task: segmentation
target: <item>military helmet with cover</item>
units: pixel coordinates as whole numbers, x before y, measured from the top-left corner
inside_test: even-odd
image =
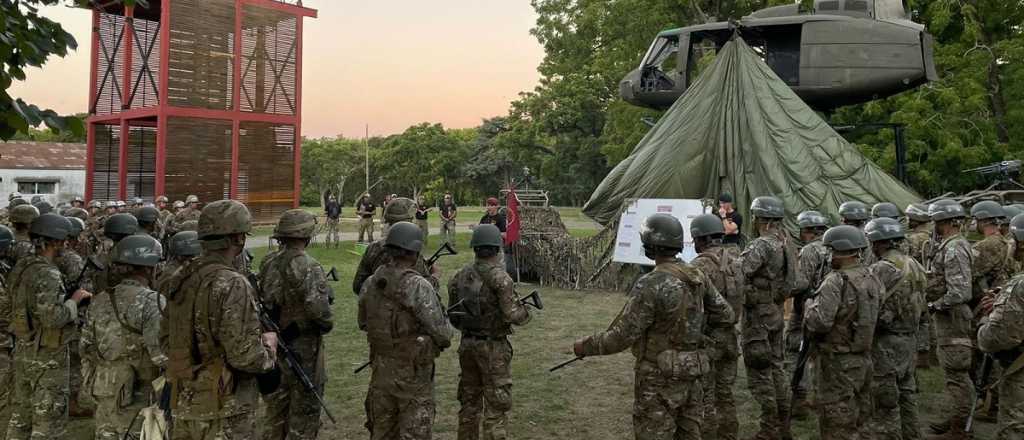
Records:
[[[250,212],[244,204],[233,200],[220,200],[206,205],[202,210],[197,225],[197,231],[200,240],[214,239],[228,235],[248,233],[252,230],[252,224]]]
[[[887,240],[902,239],[906,236],[902,224],[897,220],[887,217],[880,217],[869,221],[865,227],[864,232],[870,242],[874,242]]]
[[[41,195],[33,195],[30,199],[31,204],[33,204],[33,205],[43,200],[43,196]]]
[[[928,209],[929,215],[932,221],[942,221],[966,217],[966,212],[961,204],[951,199],[942,199],[931,204]]]
[[[828,218],[819,212],[818,211],[809,210],[800,213],[797,218],[797,222],[800,228],[803,229],[826,228],[829,222]]]
[[[126,202],[122,200],[115,201],[117,209],[118,208],[123,208],[127,206]]]
[[[66,240],[72,229],[70,222],[66,218],[54,213],[47,213],[39,216],[31,222],[30,233],[33,236],[43,237],[54,240]]]
[[[15,191],[9,194],[8,200],[9,202],[17,198],[21,198],[22,196],[23,195],[19,192]]]
[[[68,236],[68,239],[74,239],[79,237],[85,229],[85,222],[81,219],[76,217],[70,216],[64,216],[68,220],[71,226],[71,230]]]
[[[668,214],[658,213],[650,216],[645,219],[640,232],[642,242],[645,248],[651,248],[682,249],[684,245],[685,236],[683,227],[679,220]]]
[[[114,263],[147,267],[154,267],[160,262],[162,253],[162,248],[159,242],[154,238],[148,235],[142,234],[127,236],[117,243],[113,250],[112,260]]]
[[[52,212],[53,208],[52,204],[45,200],[40,200],[31,204],[39,210],[40,215]]]
[[[317,222],[314,215],[302,209],[292,209],[283,213],[273,231],[273,238],[298,238],[305,239],[313,237]]]
[[[145,206],[138,209],[135,214],[136,217],[140,223],[153,223],[157,222],[160,217],[160,213],[155,207],[149,206]]]
[[[2,254],[8,250],[14,241],[14,235],[12,231],[6,226],[0,225],[0,254]]]
[[[1002,207],[1006,215],[1003,219],[1003,224],[1010,224],[1011,219],[1024,212],[1024,210],[1022,210],[1015,205],[1006,205]]]
[[[199,203],[199,198],[195,195],[188,195],[184,203],[187,204],[195,203]]]
[[[874,205],[871,210],[871,216],[874,218],[882,218],[899,219],[902,215],[899,209],[895,204],[888,202],[882,202]]]
[[[137,233],[138,232],[139,226],[137,219],[129,213],[119,213],[110,216],[106,221],[104,225],[104,235],[112,239],[116,239],[116,236],[125,236]]]
[[[179,224],[177,227],[177,231],[198,231],[198,220],[189,220]]]
[[[690,224],[690,231],[691,235],[694,239],[711,236],[721,236],[725,234],[724,226],[720,217],[712,214],[703,214],[694,218]]]
[[[12,223],[21,224],[30,224],[41,215],[35,206],[25,204],[16,206],[10,211],[9,218]]]
[[[173,203],[173,208],[178,209],[184,208],[185,204],[183,201],[179,200],[178,200]]]
[[[1018,242],[1024,242],[1024,214],[1019,214],[1011,219],[1010,226],[1010,232],[1014,238]]]
[[[1006,214],[1002,206],[997,202],[989,200],[985,200],[972,205],[970,212],[972,217],[977,220],[984,220],[996,218],[997,219],[1005,216]]]
[[[392,225],[388,231],[385,241],[385,246],[393,247],[417,253],[422,251],[423,244],[423,239],[422,232],[419,227],[409,222],[401,221]]]
[[[470,246],[471,248],[486,247],[500,247],[503,245],[503,241],[500,230],[494,224],[482,224],[476,226],[473,231]]]
[[[849,202],[842,203],[839,208],[839,214],[842,219],[848,221],[865,221],[869,219],[870,215],[866,204],[858,201],[847,201]]]
[[[155,200],[154,203],[159,203],[163,202],[164,203],[168,203],[169,201],[168,197],[164,195],[160,195],[162,196],[158,196]]]
[[[859,228],[849,225],[840,225],[831,228],[826,231],[823,237],[823,244],[827,247],[840,252],[847,252],[866,248],[868,246],[867,239],[863,232]]]
[[[105,205],[105,208],[117,208],[118,206],[116,201],[107,201]]]
[[[777,219],[783,219],[785,216],[785,211],[783,202],[778,198],[771,196],[762,196],[754,199],[751,205],[750,211],[753,217],[763,219],[768,219],[772,220]]]
[[[911,204],[907,206],[905,211],[907,216],[911,221],[925,223],[932,221],[928,212],[928,207],[922,204]]]
[[[413,200],[403,197],[399,197],[391,200],[384,209],[383,218],[386,223],[394,223],[402,221],[409,221],[413,219],[417,209],[417,205]]]
[[[193,230],[189,230],[179,232],[172,236],[169,243],[169,253],[173,256],[182,256],[187,257],[196,256],[200,254],[202,250],[201,244],[198,238],[197,232]]]
[[[29,205],[29,204],[25,199],[21,198],[16,198],[12,200],[11,200],[8,206],[9,209],[12,209],[17,206],[25,205]]]

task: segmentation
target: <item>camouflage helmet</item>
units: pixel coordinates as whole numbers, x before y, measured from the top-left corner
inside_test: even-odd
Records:
[[[31,197],[30,201],[33,205],[43,200],[43,196],[41,195],[35,195]]]
[[[117,202],[116,200],[116,207],[119,208],[125,207],[127,206],[126,202],[122,200],[118,200]]]
[[[652,247],[658,247],[672,249],[683,249],[685,236],[682,224],[676,218],[668,214],[659,213],[651,215],[645,219],[640,232],[641,240],[645,248]]]
[[[930,217],[932,221],[941,221],[962,218],[966,216],[965,210],[961,204],[951,199],[942,199],[931,204],[928,209]]]
[[[409,222],[401,221],[392,225],[388,231],[385,241],[385,246],[394,247],[417,253],[421,251],[423,246],[423,239],[422,232],[419,227]]]
[[[864,231],[869,241],[874,242],[887,240],[902,239],[906,236],[902,225],[898,220],[887,217],[879,217],[867,223],[865,227]]]
[[[1006,215],[1003,219],[1003,224],[1009,224],[1011,219],[1024,212],[1024,210],[1022,210],[1015,205],[1006,205],[1002,207]]]
[[[135,205],[142,205],[144,202],[145,201],[141,198],[137,197],[133,199],[132,204]]]
[[[81,235],[85,228],[85,222],[81,219],[76,217],[66,216],[65,218],[68,220],[71,226],[71,230],[68,235],[68,239],[72,239],[77,238]]]
[[[30,224],[41,215],[35,206],[25,204],[23,205],[19,205],[10,210],[9,218],[12,223],[21,224]]]
[[[15,198],[9,202],[9,204],[8,208],[11,209],[17,206],[24,205],[30,205],[27,201],[22,198]]]
[[[155,200],[155,203],[159,203],[163,202],[164,203],[168,203],[169,201],[168,197],[161,195],[162,196],[158,196]]]
[[[292,209],[283,213],[274,229],[272,236],[274,238],[300,238],[304,239],[313,237],[315,228],[317,223],[316,218],[313,214],[301,209]]]
[[[413,219],[417,209],[416,203],[410,199],[402,197],[398,197],[391,200],[387,205],[384,210],[383,218],[386,223],[393,224],[402,221],[409,221]]]
[[[173,256],[196,256],[200,254],[202,249],[199,241],[197,232],[193,230],[187,230],[176,233],[172,236],[169,243],[169,253]]]
[[[197,230],[200,240],[205,240],[235,234],[247,233],[251,231],[252,225],[250,212],[244,204],[233,200],[220,200],[206,205],[202,210],[198,221]]]
[[[22,196],[23,195],[19,192],[15,191],[9,194],[8,200],[9,202],[17,198],[21,198]]]
[[[902,215],[899,209],[895,204],[888,202],[882,202],[874,205],[871,210],[871,216],[874,218],[884,218],[899,219]]]
[[[831,228],[826,231],[823,237],[823,244],[827,247],[840,252],[844,252],[862,249],[868,247],[867,239],[862,231],[858,228],[848,225],[840,225]]]
[[[797,218],[797,223],[801,229],[822,228],[828,227],[829,219],[817,211],[804,211],[799,214]]]
[[[173,208],[179,209],[184,208],[185,204],[183,201],[179,200],[178,200],[173,203]]]
[[[145,234],[139,234],[126,237],[117,243],[113,249],[112,262],[122,264],[147,267],[154,267],[160,262],[162,253],[162,248],[159,242],[154,238]]]
[[[694,218],[690,224],[690,233],[693,239],[711,236],[720,236],[725,234],[724,226],[721,218],[712,214],[703,214]]]
[[[869,212],[867,207],[864,203],[857,201],[847,201],[849,202],[842,203],[839,208],[839,214],[842,219],[848,221],[865,221],[869,219]]]
[[[98,208],[96,209],[102,208],[102,204],[100,201],[96,200],[92,200],[89,204],[88,207],[91,208]]]
[[[14,235],[12,231],[6,226],[0,225],[0,254],[6,252],[10,247],[14,240]]]
[[[503,245],[503,241],[500,230],[494,224],[484,224],[475,226],[470,243],[470,248],[484,247],[488,246],[495,247],[500,247]]]
[[[184,203],[186,204],[195,203],[199,203],[199,198],[195,195],[188,195]]]
[[[135,216],[140,223],[154,223],[158,221],[160,214],[158,210],[154,207],[150,206],[145,206],[136,210]]]
[[[70,222],[65,218],[54,213],[47,213],[39,216],[32,221],[30,228],[30,234],[33,236],[38,236],[56,240],[66,240],[72,229]]]
[[[1014,238],[1018,242],[1024,242],[1024,214],[1019,214],[1013,218],[1010,223],[1010,232]]]
[[[907,206],[905,211],[908,218],[913,221],[918,222],[926,223],[932,221],[928,212],[928,207],[922,204],[911,204]]]
[[[84,221],[89,218],[89,214],[85,209],[79,208],[71,208],[66,211],[65,216],[70,217],[78,218]]]
[[[117,202],[115,201],[107,201],[105,205],[105,208],[117,208],[118,206]]]
[[[785,215],[784,204],[780,199],[770,196],[762,196],[754,199],[751,205],[750,210],[752,217],[766,219],[782,219]]]
[[[73,197],[72,202],[75,202],[84,203],[85,201],[83,197],[77,195]]]
[[[987,200],[976,203],[972,206],[970,212],[972,217],[977,220],[984,220],[1004,217],[1006,214],[1001,205],[994,201]]]
[[[119,213],[111,216],[107,219],[104,225],[104,235],[111,239],[115,239],[114,234],[125,236],[137,233],[138,232],[139,226],[137,219],[129,213]]]
[[[190,220],[180,223],[177,228],[180,231],[198,231],[198,220]]]
[[[49,213],[53,211],[53,206],[48,201],[44,200],[40,200],[31,204],[36,207],[40,214],[40,215]]]

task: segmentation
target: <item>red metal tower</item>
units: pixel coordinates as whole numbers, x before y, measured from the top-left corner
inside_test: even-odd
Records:
[[[181,200],[193,193],[204,202],[230,198],[246,203],[256,219],[273,219],[283,210],[298,206],[301,153],[301,89],[303,17],[316,17],[317,11],[302,6],[301,1],[265,0],[148,0],[148,7],[124,7],[119,0],[90,0],[93,18],[88,130],[86,199],[109,200],[140,197],[151,202],[158,194]]]

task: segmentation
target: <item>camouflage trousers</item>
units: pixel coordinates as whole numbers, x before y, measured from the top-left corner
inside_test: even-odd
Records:
[[[423,243],[425,247],[428,243],[429,235],[429,228],[428,221],[424,219],[422,220],[418,219],[414,221],[420,229],[423,235]]]
[[[148,399],[145,392],[138,391],[133,394],[132,401],[126,404],[119,396],[96,398],[95,425],[95,440],[122,440],[129,429],[137,436],[141,433],[141,420],[134,421],[136,425],[132,426],[133,419],[144,407],[148,406]],[[136,389],[145,390],[148,384],[136,384]]]
[[[762,330],[763,339],[748,339],[745,334],[743,345],[744,362],[747,372],[747,382],[751,393],[760,406],[760,430],[767,433],[774,433],[785,426],[785,420],[789,415],[789,381],[785,374],[783,366],[783,334],[781,330]]]
[[[458,399],[461,405],[459,417],[458,440],[478,440],[481,436],[481,417],[484,440],[503,440],[508,438],[508,413],[512,406],[511,395],[512,381],[510,367],[513,351],[510,343],[506,340],[491,341],[471,338],[463,336],[459,350],[459,361],[461,369],[458,391]]]
[[[966,421],[969,415],[971,402],[974,397],[974,388],[970,375],[972,360],[972,348],[964,345],[958,345],[940,344],[938,348],[938,358],[944,374],[946,394],[949,404],[948,410],[943,412],[953,420]]]
[[[36,348],[30,340],[18,344],[15,350],[14,394],[11,407],[11,416],[7,432],[7,440],[49,440],[66,438],[68,418],[69,388],[68,382],[69,370],[68,350],[66,346],[59,349]]]
[[[456,233],[456,222],[453,220],[442,220],[441,229],[441,234],[444,241],[451,244],[454,244],[454,237]]]
[[[817,360],[817,369],[816,384],[818,392],[819,420],[820,439],[829,440],[872,439],[865,428],[872,412],[870,389],[871,384],[870,361],[868,354],[853,354],[819,353]]]
[[[719,333],[716,329],[711,356],[711,371],[703,377],[702,385],[703,397],[703,409],[704,417],[701,431],[703,440],[736,440],[738,431],[738,422],[733,390],[737,376],[738,356],[738,350],[735,332],[731,329]]]
[[[327,246],[330,247],[332,243],[336,244],[340,244],[340,219],[336,218],[329,218],[328,216],[326,223],[327,228],[326,233],[325,241]]]
[[[998,390],[1000,399],[1000,404],[998,416],[998,427],[996,440],[1024,440],[1024,370],[1020,370],[1009,376],[1004,375],[1001,379]],[[1002,366],[1009,368],[1008,363]]]
[[[190,420],[174,419],[171,436],[172,440],[251,440],[254,436],[254,430],[255,421],[252,413],[244,413],[230,417],[210,420]]]
[[[405,362],[395,362],[382,356],[374,356],[373,372],[365,403],[367,418],[366,426],[369,432],[371,440],[430,440],[432,436],[432,425],[435,414],[433,372],[433,364],[421,365],[409,365]]]
[[[638,361],[635,374],[635,397],[633,417],[635,440],[677,440],[700,439],[703,414],[703,396],[701,383],[702,377],[695,380],[682,380],[666,378],[654,364],[644,361]]]
[[[283,369],[282,374],[282,383],[276,391],[263,397],[265,408],[265,417],[261,423],[263,427],[261,435],[262,440],[311,440],[317,438],[321,426],[320,421],[321,408],[315,397],[308,392],[300,381],[290,369]],[[303,368],[317,386],[318,392],[323,395],[324,385],[321,376],[323,369],[319,364],[317,356],[320,351],[320,338],[311,341],[306,337],[289,342],[300,358]]]
[[[374,242],[374,226],[372,217],[370,218],[366,218],[360,217],[359,221],[359,225],[358,242],[364,242],[364,236],[368,237],[365,242]]]
[[[0,426],[7,426],[10,416],[12,401],[12,394],[14,374],[14,363],[10,348],[0,348]]]
[[[872,421],[873,438],[881,440],[915,440],[920,438],[916,396],[917,392],[916,375],[917,335],[905,335],[877,333],[872,353],[872,366],[873,372],[872,387],[874,410]]]

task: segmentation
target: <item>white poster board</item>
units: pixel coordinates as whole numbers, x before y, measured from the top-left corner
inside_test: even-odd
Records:
[[[688,262],[697,256],[689,230],[692,219],[706,212],[700,200],[673,199],[639,199],[629,205],[621,215],[617,234],[615,251],[613,257],[613,261],[621,263],[629,263],[653,266],[654,262],[646,257],[641,241],[640,234],[642,226],[646,218],[657,213],[669,214],[677,218],[683,225],[686,240],[680,258]]]

